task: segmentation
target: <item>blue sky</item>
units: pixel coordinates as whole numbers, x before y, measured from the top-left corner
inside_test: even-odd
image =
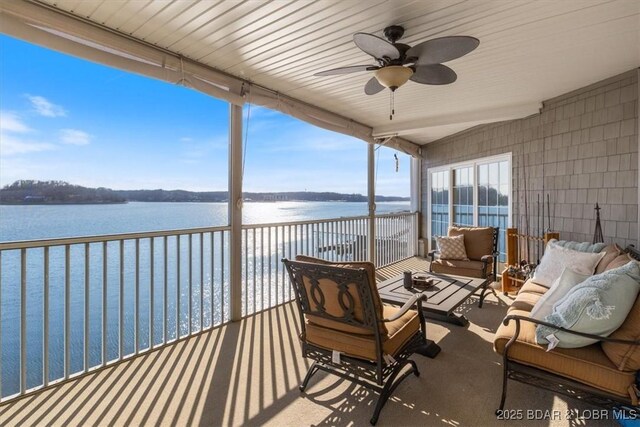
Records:
[[[0,187],[19,179],[62,180],[85,186],[102,186],[117,189],[144,189],[227,190],[228,103],[189,89],[96,64],[0,35]],[[252,106],[248,129],[244,179],[244,191],[330,191],[366,194],[366,144],[357,139],[321,129],[268,109]],[[409,157],[399,152],[399,172],[395,171],[394,150],[383,147],[377,150],[377,194],[409,196]]]

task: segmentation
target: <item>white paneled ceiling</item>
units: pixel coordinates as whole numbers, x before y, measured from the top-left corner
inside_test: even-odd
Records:
[[[512,0],[434,0],[430,1],[296,0],[247,1],[129,0],[42,0],[41,2],[191,59],[373,127],[375,132],[382,135],[399,134],[412,141],[423,144],[480,123],[525,116],[536,112],[542,101],[640,66],[640,0],[550,0],[534,1]],[[403,25],[406,31],[401,42],[413,45],[431,38],[455,35],[469,35],[480,39],[480,47],[468,55],[447,63],[459,76],[452,85],[430,86],[409,82],[395,93],[395,119],[389,122],[389,91],[367,97],[362,89],[372,74],[366,72],[342,76],[314,77],[313,72],[341,66],[375,63],[352,43],[354,32],[368,32],[381,36],[383,28],[391,24]]]

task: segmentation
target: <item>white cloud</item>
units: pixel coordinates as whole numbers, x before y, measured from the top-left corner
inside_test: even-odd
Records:
[[[25,133],[32,131],[21,119],[17,114],[10,112],[4,111],[0,111],[0,131],[6,132]]]
[[[92,137],[91,135],[83,131],[74,129],[60,129],[60,139],[62,143],[72,145],[88,145]]]
[[[37,96],[27,95],[27,97],[31,103],[36,112],[41,115],[47,117],[55,117],[66,116],[66,111],[60,106],[52,103],[48,100],[41,96]]]
[[[179,141],[184,142],[191,142],[193,139],[189,137],[183,137],[179,139],[181,140]]]
[[[57,147],[53,144],[36,141],[21,139],[8,134],[5,132],[0,133],[0,134],[0,156],[4,157],[13,155],[22,154],[52,150]]]

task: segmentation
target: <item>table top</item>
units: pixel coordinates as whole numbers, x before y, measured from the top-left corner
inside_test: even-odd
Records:
[[[426,276],[434,280],[435,284],[429,287],[415,286],[411,289],[405,289],[403,285],[403,275],[396,276],[379,283],[378,288],[379,294],[383,302],[399,305],[404,304],[413,294],[425,292],[428,297],[427,303],[423,303],[423,308],[427,311],[450,314],[468,298],[472,294],[487,283],[487,279],[482,279],[426,272],[414,272],[413,275]]]

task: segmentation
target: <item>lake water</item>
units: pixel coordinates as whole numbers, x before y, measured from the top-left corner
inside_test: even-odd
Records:
[[[46,205],[16,206],[0,205],[0,241],[10,241],[135,232],[180,229],[226,225],[228,222],[227,203],[154,203],[132,202],[125,204],[103,205]],[[367,203],[345,202],[278,202],[276,203],[245,203],[243,207],[243,224],[253,224],[335,218],[368,215]],[[409,209],[409,202],[377,202],[377,213],[397,212]]]
[[[218,226],[227,225],[227,205],[223,203],[133,203],[109,205],[60,205],[0,206],[0,242],[13,241]],[[201,268],[212,273],[203,275],[200,295],[198,277],[191,295],[185,283],[190,282],[186,235],[180,247],[182,271],[176,271],[176,240],[168,242],[169,258],[166,269],[170,277],[167,296],[167,340],[188,333],[189,328],[195,329],[228,320],[213,302],[228,299],[228,275],[219,253],[212,251],[215,245],[226,248],[229,241],[221,241],[220,236],[202,242],[206,255],[201,265],[194,263],[194,272]],[[123,301],[123,321],[122,354],[134,352],[134,269],[135,250],[134,241],[128,241],[121,250],[116,242],[108,243],[107,304],[105,309],[108,326],[105,336],[107,361],[117,358],[120,351],[119,322],[119,298]],[[19,391],[20,305],[20,251],[5,251],[0,262],[0,320],[2,339],[1,357],[2,397]],[[43,376],[43,305],[44,297],[43,250],[30,250],[27,260],[26,313],[27,388],[40,386]],[[247,224],[272,223],[359,216],[367,215],[367,203],[323,202],[279,202],[275,203],[244,203],[243,222]],[[54,247],[49,252],[49,380],[55,380],[64,374],[64,306],[65,284],[64,247]],[[70,251],[70,354],[69,367],[71,373],[81,371],[84,364],[84,286],[85,256],[82,245],[74,245]],[[88,258],[90,286],[88,295],[89,321],[88,363],[92,367],[102,362],[102,248],[100,243],[92,245]],[[143,349],[149,345],[149,319],[142,314],[149,312],[149,287],[141,284],[139,296],[139,346]],[[140,284],[153,283],[149,269],[149,239],[140,241]],[[162,302],[158,296],[154,301],[154,345],[162,341]],[[408,211],[409,202],[401,203],[377,203],[377,213]],[[119,249],[129,262],[122,267],[123,295],[119,292]],[[190,326],[186,316],[189,295],[194,317]],[[154,250],[155,262],[163,258],[159,240]],[[259,296],[271,300],[286,295],[276,290],[275,295]],[[198,301],[212,301],[202,305],[203,324],[199,325],[200,309]],[[153,293],[161,294],[158,276]],[[195,235],[192,247],[198,248],[200,236]],[[274,266],[279,263],[278,254],[271,259]],[[251,267],[255,261],[249,256],[245,262]],[[155,275],[166,267],[158,263]],[[178,274],[183,281],[176,280]]]

